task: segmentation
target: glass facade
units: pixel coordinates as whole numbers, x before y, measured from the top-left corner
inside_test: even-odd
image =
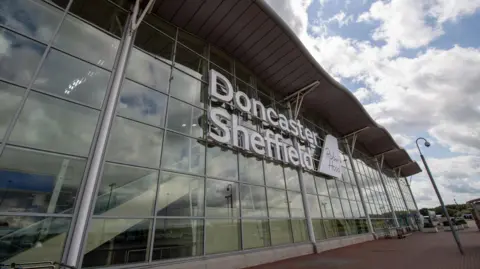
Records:
[[[386,177],[387,191],[382,186],[378,172],[365,158],[354,159],[359,182],[357,186],[347,155],[341,155],[344,161],[342,178],[333,179],[301,170],[306,193],[301,193],[299,173],[296,168],[213,144],[205,138],[208,127],[205,116],[207,108],[217,106],[207,96],[208,70],[215,69],[231,80],[236,91],[240,91],[285,115],[286,107],[278,101],[278,97],[241,64],[217,48],[153,15],[148,15],[138,28],[128,62],[96,189],[94,203],[83,249],[83,266],[88,267],[151,262],[305,242],[309,241],[303,194],[308,203],[316,240],[368,233],[366,215],[359,192],[365,197],[368,212],[376,229],[394,225],[392,213],[386,195],[390,195],[397,217],[415,208],[407,185],[401,182],[399,190],[394,178]],[[104,111],[121,38],[128,13],[119,1],[99,0],[74,0],[66,11],[68,1],[9,0],[0,2],[0,67],[0,257],[2,263],[15,262],[60,261],[71,230],[76,208],[93,155],[101,117]],[[266,128],[251,114],[239,114],[241,125],[259,132]],[[320,134],[328,133],[328,126],[300,115],[301,123]],[[400,191],[405,195],[409,209],[405,208]],[[291,137],[284,137],[285,142],[292,144]],[[96,8],[83,8],[92,4]]]

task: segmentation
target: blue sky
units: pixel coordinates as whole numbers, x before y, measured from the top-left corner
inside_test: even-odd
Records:
[[[266,0],[292,28],[319,63],[336,79],[352,91],[374,119],[389,130],[397,142],[407,150],[413,158],[420,162],[415,145],[415,139],[421,135],[433,143],[429,149],[423,149],[447,203],[453,203],[454,197],[459,203],[480,196],[480,101],[480,54],[480,36],[477,31],[480,24],[480,0],[349,0]],[[439,203],[432,194],[432,189],[425,172],[412,177],[412,188],[420,206],[435,206]]]

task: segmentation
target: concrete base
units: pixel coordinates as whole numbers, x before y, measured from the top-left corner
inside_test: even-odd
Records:
[[[423,232],[426,233],[438,233],[438,228],[436,227],[432,228],[423,228]]]
[[[172,261],[172,263],[165,263],[154,266],[150,265],[149,268],[154,269],[237,269],[259,265],[314,253],[313,245],[308,242],[303,244],[299,244],[276,247],[254,250],[242,251],[229,254],[222,254],[193,259],[178,261]],[[373,235],[369,234],[357,235],[330,239],[318,242],[316,245],[318,253],[329,250],[373,240]]]

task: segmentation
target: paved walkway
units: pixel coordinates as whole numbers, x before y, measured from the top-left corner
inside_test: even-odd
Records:
[[[286,260],[254,267],[250,269],[289,269],[293,268],[306,269],[403,269],[480,269],[480,234],[475,227],[467,230],[459,231],[460,238],[466,255],[462,257],[457,248],[451,232],[447,232],[441,231],[438,233],[427,234],[423,233],[416,233],[404,239],[383,239],[364,243],[329,251],[314,255],[309,255]],[[470,223],[471,227],[476,224]]]

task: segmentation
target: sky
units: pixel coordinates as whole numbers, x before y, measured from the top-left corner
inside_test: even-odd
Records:
[[[287,22],[313,56],[335,79],[351,90],[377,123],[387,128],[398,144],[406,149],[412,158],[419,163],[423,172],[411,177],[411,187],[419,207],[435,207],[439,204],[415,145],[416,137],[425,137],[432,145],[428,148],[422,147],[422,151],[428,162],[431,170],[446,204],[461,203],[480,196],[480,34],[480,0],[388,0],[383,1],[367,0],[265,0],[269,5]]]

